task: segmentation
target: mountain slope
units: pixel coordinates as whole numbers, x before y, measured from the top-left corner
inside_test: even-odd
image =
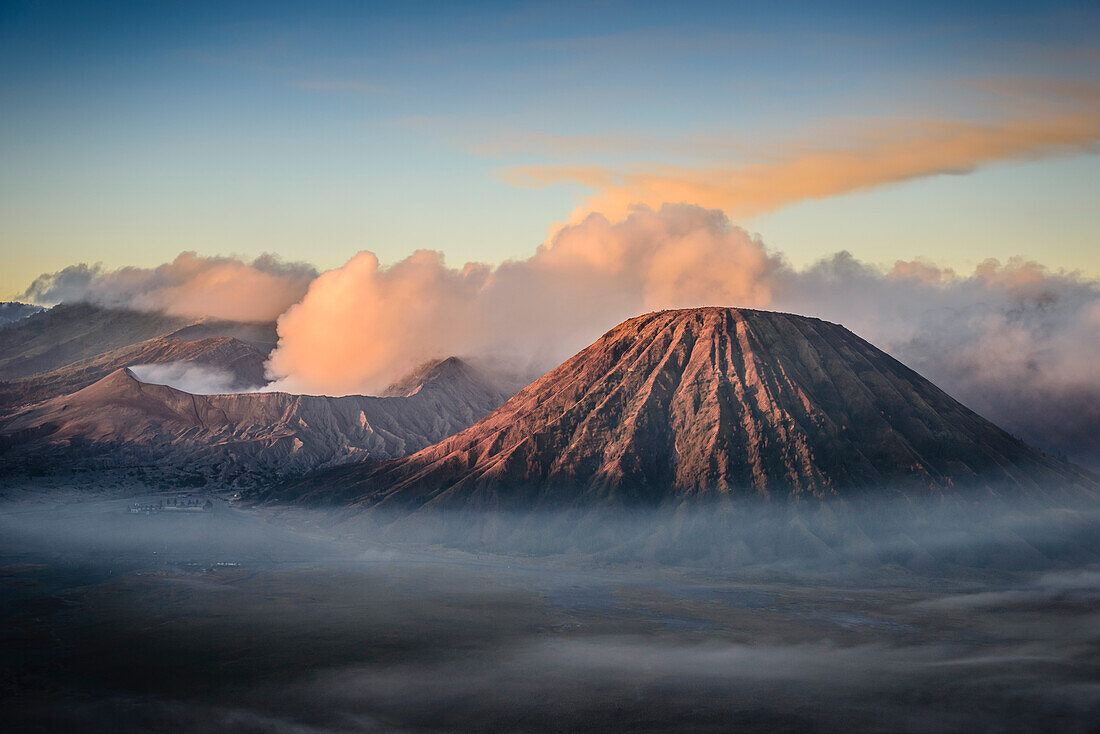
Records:
[[[0,459],[8,470],[99,469],[127,466],[142,467],[163,478],[183,474],[231,482],[252,481],[356,460],[401,456],[424,447],[472,424],[505,399],[458,359],[423,367],[418,380],[409,383],[409,396],[391,397],[346,396],[342,397],[307,396],[273,392],[220,395],[194,395],[165,386],[141,383],[130,370],[122,369],[73,394],[54,398],[0,420]]]
[[[63,304],[28,317],[0,332],[0,378],[12,379],[55,370],[71,363],[163,335],[187,325],[188,320],[154,313],[107,309],[87,304]]]
[[[658,502],[678,497],[745,495],[791,497],[880,489],[907,491],[945,490],[961,486],[1041,492],[1052,482],[1096,490],[1095,479],[1083,471],[1034,450],[958,403],[922,377],[841,326],[801,316],[741,309],[703,308],[648,314],[623,323],[471,427],[416,454],[370,468],[348,466],[289,487],[289,494],[335,494],[370,505],[477,504],[597,501]]]
[[[90,385],[122,367],[183,362],[213,368],[232,376],[235,390],[246,390],[266,384],[264,372],[265,353],[250,344],[228,337],[211,338],[187,341],[172,337],[159,337],[74,362],[54,370],[28,377],[0,382],[0,415],[20,405],[31,405],[47,399],[74,392]]]
[[[204,318],[165,335],[165,336],[189,342],[217,338],[232,338],[250,345],[267,355],[275,348],[278,338],[275,322],[237,322],[220,319]]]
[[[71,364],[160,337],[173,337],[185,342],[211,338],[232,337],[248,343],[267,354],[276,340],[274,323],[244,323],[210,319],[196,320],[157,313],[105,308],[89,304],[63,304],[27,317],[0,330],[0,379],[15,379],[53,371]]]

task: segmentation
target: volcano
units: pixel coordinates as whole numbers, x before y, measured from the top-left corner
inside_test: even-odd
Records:
[[[649,503],[689,497],[752,496],[793,499],[865,492],[945,492],[965,488],[994,492],[1019,491],[1041,494],[1056,485],[1096,493],[1096,477],[1027,445],[970,410],[912,370],[843,327],[814,318],[756,310],[710,307],[650,313],[624,322],[472,426],[411,456],[370,466],[345,467],[315,476],[290,491],[352,501],[364,506],[484,506],[599,502]]]

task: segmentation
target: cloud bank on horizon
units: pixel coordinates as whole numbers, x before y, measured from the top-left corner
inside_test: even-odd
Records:
[[[313,266],[302,263],[284,263],[271,255],[262,255],[249,263],[233,257],[204,257],[192,252],[183,252],[172,261],[153,268],[126,267],[109,271],[100,265],[74,264],[56,272],[43,274],[32,283],[22,295],[21,299],[39,305],[52,305],[65,302],[88,302],[103,306],[165,312],[172,315],[196,317],[212,317],[243,321],[271,321],[301,299],[317,274]]]
[[[124,268],[115,272],[80,264],[38,279],[26,292],[37,302],[88,300],[105,305],[236,319],[278,319],[279,343],[267,366],[278,390],[336,395],[377,392],[411,367],[429,359],[453,355],[484,360],[533,377],[549,369],[628,317],[659,309],[723,305],[791,311],[839,322],[926,376],[962,402],[1034,444],[1100,467],[1100,383],[1094,366],[1100,362],[1100,281],[1022,260],[987,261],[965,275],[920,260],[900,261],[885,270],[841,252],[798,270],[720,212],[689,205],[665,205],[656,210],[638,206],[619,222],[596,213],[560,229],[528,258],[494,266],[478,263],[449,267],[440,251],[420,250],[394,265],[383,266],[372,252],[360,252],[343,266],[316,276],[311,267],[263,258],[250,262],[185,254],[155,269]]]

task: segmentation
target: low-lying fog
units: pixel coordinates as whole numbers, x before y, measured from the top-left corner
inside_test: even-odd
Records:
[[[258,391],[262,386],[248,384],[229,371],[213,366],[181,361],[164,363],[133,365],[129,368],[134,377],[141,383],[163,385],[188,393],[202,395],[225,394]]]
[[[1095,505],[1079,507],[889,503],[788,512],[747,507],[527,515],[428,515],[367,521],[336,512],[230,506],[218,499],[212,512],[157,510],[165,498],[109,499],[53,494],[0,504],[0,691],[0,725],[11,730],[257,732],[888,730],[951,731],[1095,730],[1100,712],[1100,513]]]

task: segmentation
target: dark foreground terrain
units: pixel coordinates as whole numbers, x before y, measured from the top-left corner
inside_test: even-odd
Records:
[[[306,511],[234,508],[219,499],[214,512],[130,514],[130,500],[57,494],[9,501],[0,508],[0,729],[7,731],[381,732],[434,731],[1090,731],[1100,722],[1100,517],[1096,510],[1045,508],[881,508],[855,519],[819,513],[807,519],[680,511],[582,521],[568,516],[424,519],[418,544],[396,541],[414,536],[410,524],[373,528]]]

